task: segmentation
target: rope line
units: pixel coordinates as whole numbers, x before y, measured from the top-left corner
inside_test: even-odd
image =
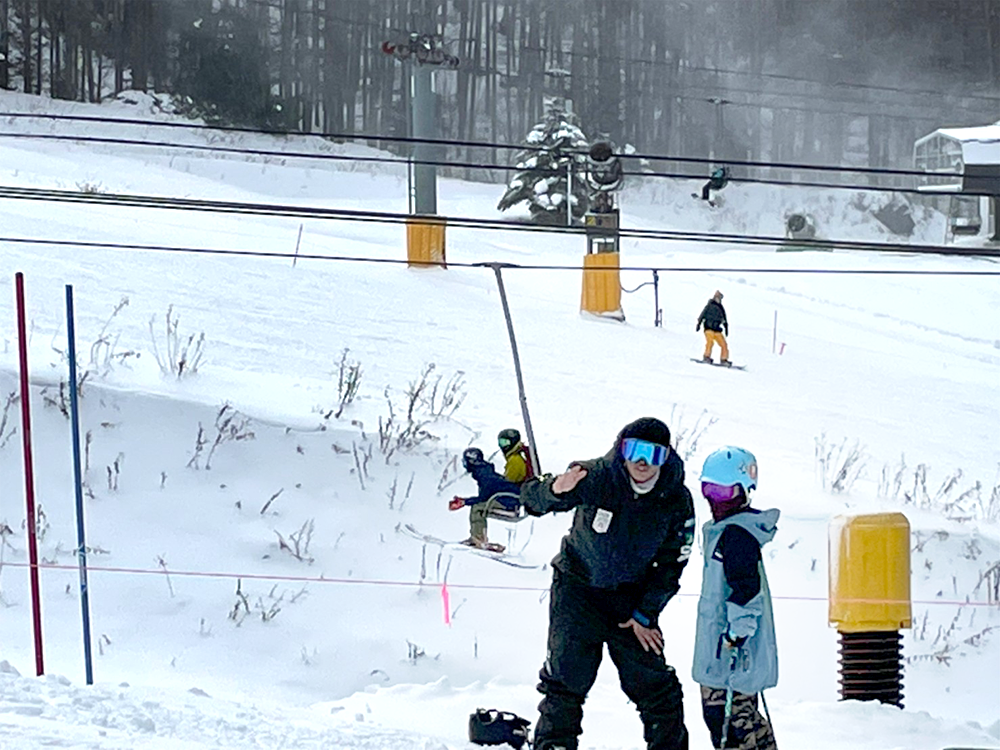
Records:
[[[387,586],[411,588],[438,587],[440,582],[429,582],[376,579],[333,578],[322,576],[298,576],[275,574],[262,574],[219,571],[178,570],[161,568],[157,569],[87,565],[88,573],[104,573],[161,576],[168,575],[182,577],[221,579],[235,579],[345,585]],[[448,583],[450,589],[527,592],[549,591],[549,586],[522,586],[495,584]],[[909,604],[924,605],[971,606],[980,607],[1000,607],[1000,602],[981,602],[933,599],[935,600],[909,600]],[[837,598],[836,602],[856,604],[879,604],[894,605],[906,604],[908,600],[861,598]],[[772,599],[786,601],[829,602],[829,596],[810,596],[772,595]],[[37,569],[73,572],[79,572],[79,566],[44,562],[37,565]],[[6,566],[25,569],[31,567],[31,563],[5,562]],[[675,596],[696,599],[701,594],[678,592]]]

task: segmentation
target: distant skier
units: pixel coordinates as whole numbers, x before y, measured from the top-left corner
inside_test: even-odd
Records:
[[[708,502],[713,518],[703,526],[704,565],[697,623],[692,677],[701,687],[703,715],[715,748],[734,750],[775,750],[776,744],[770,722],[758,711],[758,693],[777,684],[778,671],[776,639],[771,598],[760,549],[774,537],[779,511],[775,509],[760,511],[750,508],[749,492],[757,487],[757,464],[753,453],[737,447],[724,447],[712,453],[705,461],[701,477],[702,494]]]
[[[728,322],[725,309],[722,304],[723,294],[717,290],[701,312],[696,325],[696,331],[700,331],[703,324],[706,343],[703,357],[705,361],[711,363],[713,350],[715,343],[720,346],[721,365],[731,366],[727,341],[728,331]]]
[[[523,444],[519,430],[508,428],[500,431],[498,435],[498,445],[505,457],[505,466],[504,475],[507,480],[519,485],[528,479],[533,478],[534,474],[530,453],[527,446]]]
[[[462,465],[472,476],[478,486],[478,496],[467,498],[456,496],[449,502],[449,510],[455,511],[465,507],[470,507],[470,537],[461,543],[469,546],[501,552],[505,549],[503,545],[493,544],[488,541],[487,526],[487,517],[490,511],[496,508],[504,510],[516,515],[520,510],[520,487],[501,476],[485,458],[480,448],[470,447],[463,452]]]
[[[712,171],[709,180],[703,187],[701,193],[701,199],[710,202],[711,191],[720,191],[728,184],[729,178],[729,171],[728,167],[718,167]]]

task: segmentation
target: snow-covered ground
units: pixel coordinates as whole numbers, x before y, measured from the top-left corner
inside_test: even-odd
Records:
[[[292,259],[301,225],[300,254],[404,260],[406,234],[398,225],[3,200],[0,238],[0,515],[0,646],[0,745],[19,748],[464,747],[468,714],[481,705],[536,718],[535,676],[544,656],[550,560],[570,519],[560,515],[489,530],[538,569],[515,569],[461,551],[441,551],[397,532],[401,523],[454,540],[467,535],[467,513],[448,513],[445,501],[474,487],[455,472],[455,457],[470,442],[491,452],[498,429],[522,425],[517,389],[496,281],[489,268],[409,269],[404,265]],[[652,286],[624,295],[625,324],[579,315],[580,271],[512,269],[504,272],[540,460],[547,471],[605,452],[622,424],[647,413],[670,422],[694,488],[702,458],[719,444],[740,444],[755,452],[762,470],[755,505],[782,509],[781,525],[766,559],[776,606],[782,677],[767,699],[783,749],[1000,747],[1000,609],[990,595],[1000,557],[1000,499],[991,497],[1000,466],[1000,285],[994,260],[843,252],[790,253],[761,248],[624,240],[623,264],[730,270],[661,272],[662,328],[655,328]],[[0,186],[70,189],[406,212],[404,167],[0,137]],[[904,631],[905,709],[837,700],[837,634],[827,624],[827,534],[833,516],[903,510],[912,525],[913,630]],[[808,210],[835,239],[888,239],[853,194],[731,185],[716,210],[691,199],[692,183],[632,184],[623,197],[623,224],[641,228],[781,234],[786,209]],[[80,403],[85,445],[95,687],[84,685],[70,433],[59,385],[66,380],[65,284],[74,285],[79,366],[88,372]],[[36,679],[26,547],[13,272],[25,273],[30,349],[46,678]],[[449,228],[448,261],[579,266],[583,239],[552,234]],[[681,674],[693,749],[710,747],[689,669],[700,570],[692,563],[662,618],[668,660]],[[606,663],[586,706],[582,747],[640,748],[641,726]],[[703,343],[693,321],[715,288],[724,290],[737,373],[692,364]],[[439,180],[439,209],[446,215],[493,218],[502,186]],[[2,118],[5,132],[66,133],[181,141],[178,131]],[[373,151],[313,140],[194,133],[184,143],[355,155]],[[205,356],[196,373],[180,379],[161,374],[169,309],[181,340],[205,333]],[[94,107],[2,93],[0,110],[151,117],[147,103]],[[288,260],[10,242],[11,237],[287,253]],[[846,494],[826,490],[817,452],[843,445],[861,452],[865,468]],[[407,396],[433,363],[416,413],[430,435],[413,451],[389,451],[379,436],[406,422]],[[337,419],[339,362],[362,371],[358,397]],[[927,213],[913,240],[936,243],[944,233],[941,216]],[[928,498],[905,503],[923,464]],[[845,270],[942,272],[953,275],[850,275]],[[878,492],[883,472],[903,477],[900,492]],[[621,277],[629,290],[652,276],[631,270]],[[449,386],[465,398],[447,419]],[[960,470],[954,489],[936,499],[939,487]],[[978,480],[981,491],[949,506]]]

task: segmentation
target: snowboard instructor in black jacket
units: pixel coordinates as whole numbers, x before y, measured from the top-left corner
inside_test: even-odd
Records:
[[[619,433],[612,451],[600,459],[576,462],[562,475],[528,481],[522,488],[521,500],[530,515],[575,509],[574,521],[553,563],[547,657],[540,673],[539,691],[543,694],[534,740],[535,750],[576,750],[582,729],[582,706],[596,678],[605,643],[618,670],[623,690],[639,709],[648,750],[687,750],[689,738],[684,724],[681,687],[673,668],[666,664],[663,655],[664,638],[656,619],[679,588],[679,579],[691,553],[695,520],[691,494],[684,485],[684,463],[670,447],[670,431],[662,421],[647,417],[632,422]]]

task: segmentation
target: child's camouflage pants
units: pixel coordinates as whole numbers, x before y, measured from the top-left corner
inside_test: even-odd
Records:
[[[726,750],[776,750],[776,743],[770,724],[758,710],[758,696],[734,692],[733,697]],[[713,747],[721,748],[722,731],[725,718],[726,690],[701,686],[701,692],[704,718],[712,737]]]

